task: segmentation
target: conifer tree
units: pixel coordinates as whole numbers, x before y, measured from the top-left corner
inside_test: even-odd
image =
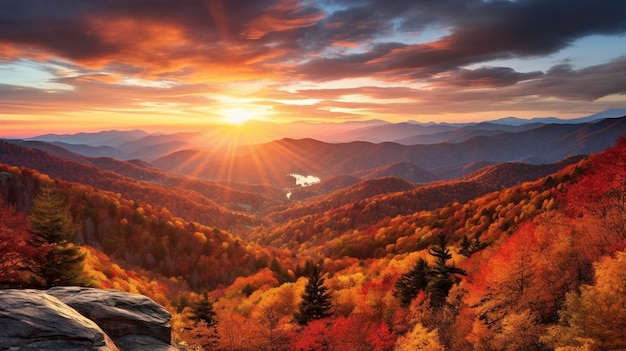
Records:
[[[209,327],[216,326],[218,322],[216,316],[216,312],[214,311],[213,304],[211,300],[210,301],[206,292],[204,291],[202,299],[195,304],[193,309],[194,317],[194,321],[205,321]]]
[[[426,289],[429,281],[430,269],[427,262],[424,259],[420,258],[413,268],[408,272],[404,274],[396,281],[393,295],[399,298],[401,305],[405,307],[410,305],[412,300],[417,296],[419,292]]]
[[[30,230],[33,235],[33,244],[48,247],[48,253],[39,260],[37,270],[45,282],[44,287],[63,285],[85,285],[86,281],[82,278],[85,256],[78,247],[69,241],[75,231],[70,212],[60,197],[56,195],[51,187],[43,186],[30,209],[30,220],[31,226]]]
[[[326,318],[330,316],[329,310],[330,310],[332,306],[330,301],[331,295],[327,292],[328,288],[324,285],[325,279],[322,274],[321,269],[318,265],[313,265],[312,270],[308,277],[308,282],[302,297],[302,301],[299,306],[299,311],[295,316],[296,321],[301,325],[306,325],[311,321]]]
[[[429,251],[430,255],[436,257],[436,264],[432,268],[424,259],[420,259],[410,271],[404,274],[397,280],[395,285],[394,296],[398,297],[402,306],[407,307],[420,291],[426,291],[430,299],[431,306],[436,309],[444,306],[449,292],[452,287],[458,280],[454,275],[466,275],[465,271],[453,265],[448,265],[447,262],[452,256],[445,240],[445,234],[439,235],[439,244],[432,247]]]
[[[208,297],[207,293],[205,291],[202,297],[193,307],[193,318],[195,322],[190,332],[192,339],[204,349],[210,350],[216,348],[219,342],[219,335],[217,329],[218,322],[216,313],[214,310],[212,301]]]
[[[487,247],[489,243],[482,242],[480,239],[480,233],[476,233],[472,239],[471,239],[465,235],[463,236],[461,246],[459,253],[467,257],[469,257],[474,253],[483,249]]]
[[[435,308],[441,308],[445,303],[450,290],[456,281],[456,278],[452,275],[455,274],[466,275],[467,273],[462,269],[458,268],[453,265],[448,265],[446,262],[452,258],[450,251],[446,244],[445,235],[439,235],[440,242],[439,245],[435,245],[430,249],[429,254],[437,258],[436,264],[430,271],[430,277],[426,291],[429,293],[431,306]]]

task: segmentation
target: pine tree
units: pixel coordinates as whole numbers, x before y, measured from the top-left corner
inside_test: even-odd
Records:
[[[469,257],[474,253],[479,251],[487,247],[489,243],[482,242],[480,239],[480,233],[476,233],[472,239],[468,238],[465,234],[462,239],[461,248],[459,251],[459,253],[467,257]]]
[[[439,245],[435,245],[430,249],[429,254],[437,258],[436,264],[430,271],[430,278],[426,290],[429,294],[431,306],[435,308],[440,308],[444,306],[449,292],[452,287],[457,281],[453,274],[467,275],[467,273],[462,269],[458,268],[453,265],[448,265],[446,262],[452,258],[450,251],[446,244],[445,235],[439,235],[440,242]]]
[[[194,343],[201,345],[202,349],[210,350],[215,348],[219,342],[219,335],[217,329],[218,322],[216,313],[214,310],[212,301],[208,297],[207,293],[205,291],[202,297],[193,307],[193,318],[195,322],[193,326],[190,330],[191,337]]]
[[[214,310],[212,301],[208,297],[207,293],[205,291],[201,300],[194,304],[193,308],[194,320],[197,321],[205,321],[209,327],[216,326],[218,322],[216,317],[216,313]]]
[[[82,278],[85,256],[76,245],[69,241],[75,232],[75,228],[69,210],[65,205],[60,197],[56,195],[51,187],[43,186],[30,209],[31,231],[35,245],[45,246],[50,250],[38,263],[37,269],[45,282],[45,287],[64,285],[86,285],[86,280]]]
[[[308,278],[308,282],[302,297],[302,301],[299,306],[299,311],[295,316],[296,321],[301,325],[306,325],[311,321],[326,318],[330,316],[329,310],[330,310],[332,306],[330,301],[331,295],[327,292],[328,288],[324,285],[325,279],[322,274],[321,269],[318,265],[313,265],[312,270]]]
[[[430,269],[427,262],[424,259],[420,258],[413,268],[408,272],[404,274],[396,281],[393,295],[399,298],[401,305],[405,307],[410,305],[412,300],[417,296],[419,292],[426,289],[429,281],[429,277]]]

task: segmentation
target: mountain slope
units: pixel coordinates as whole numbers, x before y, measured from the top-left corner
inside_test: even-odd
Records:
[[[7,140],[3,142],[5,142],[21,146],[27,148],[40,150],[49,154],[64,158],[87,165],[91,165],[90,160],[85,156],[79,153],[76,153],[67,149],[62,146],[57,145],[50,143],[38,141],[10,140]]]
[[[311,139],[284,139],[243,149],[241,153],[230,155],[219,161],[203,158],[201,154],[177,154],[174,162],[165,159],[155,160],[155,165],[176,171],[190,171],[183,165],[194,164],[193,174],[210,179],[228,179],[256,183],[270,183],[279,186],[287,186],[285,175],[293,173],[318,176],[323,179],[343,174],[349,174],[401,162],[409,162],[442,178],[446,178],[447,174],[440,171],[452,168],[462,171],[462,166],[478,161],[499,163],[514,161],[538,163],[551,163],[572,155],[598,152],[612,145],[618,136],[626,134],[626,117],[585,124],[552,124],[516,133],[501,133],[497,135],[475,137],[464,142],[455,144],[444,143],[427,145],[403,145],[388,142],[377,144],[362,142],[331,144]]]
[[[144,181],[140,181],[109,171],[105,171],[92,166],[51,155],[39,150],[26,148],[13,144],[0,141],[0,163],[34,169],[53,178],[60,178],[67,181],[85,184],[104,190],[108,190],[139,201],[166,207],[176,215],[219,227],[230,228],[257,222],[253,216],[227,209],[195,191],[186,189],[169,187]]]
[[[502,163],[485,167],[478,170],[460,179],[479,182],[485,184],[489,184],[495,187],[508,188],[526,181],[531,181],[559,171],[567,166],[578,162],[585,158],[585,156],[580,155],[569,157],[561,161],[550,164],[542,164],[538,165],[518,162],[514,162]]]
[[[354,176],[365,179],[379,178],[383,177],[392,176],[398,177],[414,183],[425,183],[437,180],[440,178],[428,171],[421,168],[410,162],[404,161],[373,169],[360,171],[353,173]]]
[[[453,203],[465,203],[486,194],[529,181],[535,181],[582,160],[583,156],[575,156],[550,165],[537,165],[518,163],[506,163],[486,167],[463,179],[436,182],[416,187],[400,184],[399,179],[391,177],[365,181],[320,197],[311,198],[297,204],[275,208],[266,217],[269,221],[274,222],[276,226],[258,230],[254,237],[259,238],[260,242],[271,246],[294,245],[294,251],[311,246],[310,239],[314,237],[318,240],[327,240],[350,235],[355,230],[363,231],[386,219],[409,215],[423,211],[431,211]]]

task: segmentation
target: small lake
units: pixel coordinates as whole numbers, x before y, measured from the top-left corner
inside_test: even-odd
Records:
[[[318,177],[310,175],[305,176],[300,174],[293,173],[288,175],[296,179],[296,185],[299,186],[305,187],[320,183],[321,179]],[[292,193],[290,190],[286,195],[288,199],[291,197]]]
[[[294,177],[296,181],[296,185],[302,186],[304,187],[320,183],[321,179],[318,177],[310,175],[305,176],[303,175],[292,173],[293,174],[289,174],[289,176]]]

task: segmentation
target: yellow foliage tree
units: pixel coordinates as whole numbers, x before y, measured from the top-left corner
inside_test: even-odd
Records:
[[[420,323],[418,323],[411,332],[399,338],[396,345],[396,351],[411,351],[415,350],[428,351],[444,351],[444,349],[439,342],[438,330],[434,329],[430,331]]]
[[[595,271],[596,281],[594,285],[584,285],[580,287],[580,293],[572,292],[567,295],[565,305],[560,314],[560,325],[550,328],[544,340],[555,347],[586,347],[593,345],[599,349],[626,349],[626,251],[616,252],[615,257],[605,257],[595,265]]]

